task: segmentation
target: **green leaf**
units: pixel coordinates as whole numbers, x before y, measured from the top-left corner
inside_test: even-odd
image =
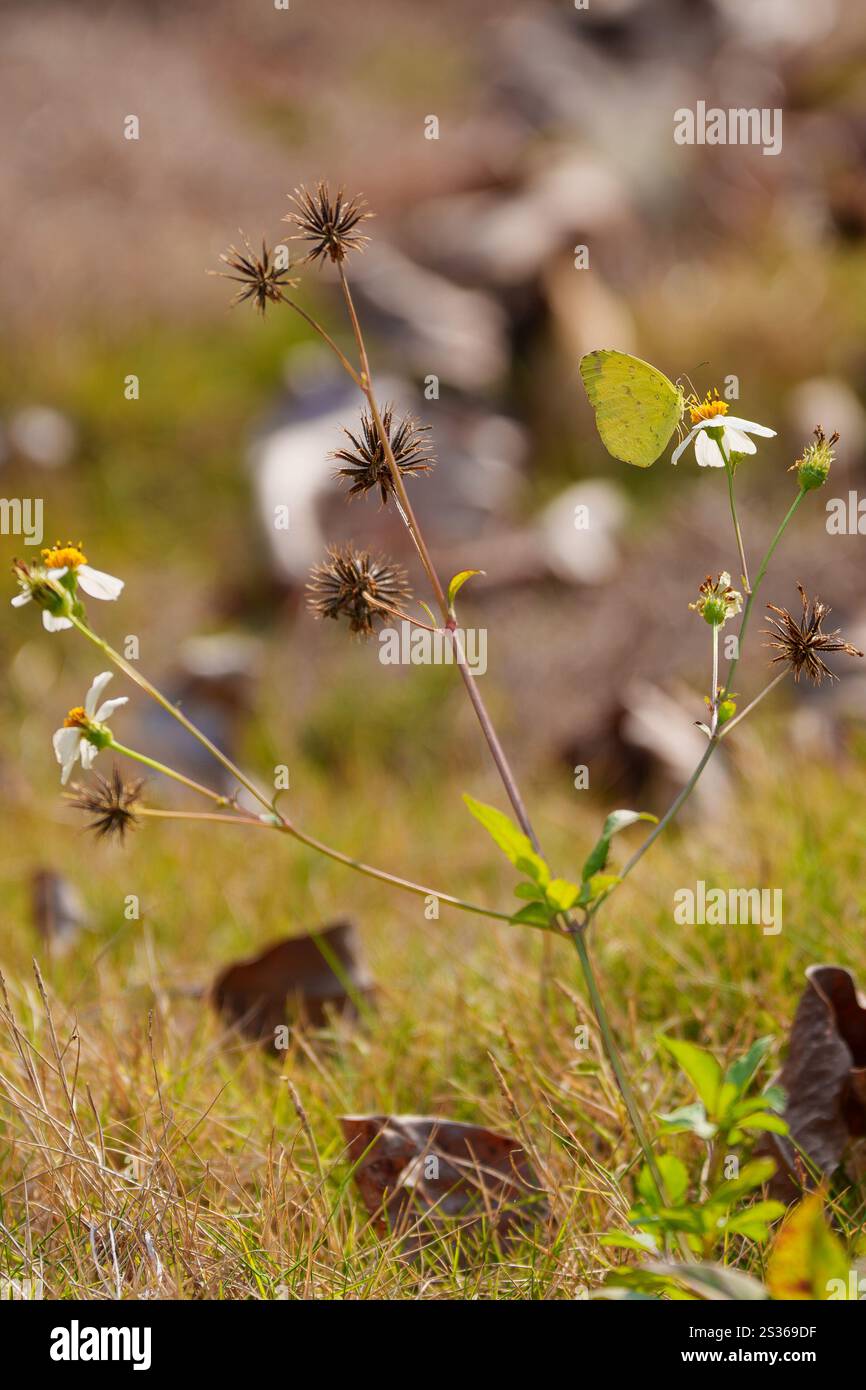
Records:
[[[753,1043],[746,1054],[731,1065],[725,1074],[725,1083],[734,1086],[737,1099],[744,1095],[775,1041],[772,1036],[765,1036]]]
[[[556,911],[567,911],[571,909],[581,896],[581,886],[560,878],[552,879],[547,885],[545,894],[548,905]]]
[[[827,1300],[834,1291],[833,1284],[840,1280],[842,1288],[847,1288],[849,1261],[844,1247],[838,1238],[828,1227],[825,1220],[823,1195],[819,1190],[806,1198],[792,1212],[779,1233],[769,1259],[767,1281],[774,1298],[785,1300]]]
[[[657,1165],[664,1184],[668,1201],[675,1206],[683,1200],[688,1190],[689,1179],[686,1167],[677,1157],[662,1154],[657,1160]],[[658,1210],[660,1206],[660,1199],[649,1167],[645,1165],[642,1169],[637,1182],[637,1190],[651,1208]]]
[[[665,1133],[671,1134],[675,1133],[690,1132],[705,1140],[711,1139],[717,1132],[718,1127],[707,1119],[704,1105],[698,1101],[671,1112],[658,1116]]]
[[[518,884],[514,889],[515,895],[521,898],[536,902],[546,902],[545,890],[536,883],[524,881]]]
[[[715,1264],[704,1263],[684,1264],[661,1262],[650,1262],[647,1267],[655,1273],[678,1281],[702,1299],[712,1301],[747,1301],[768,1300],[770,1296],[762,1284],[754,1278],[739,1271]]]
[[[422,600],[417,600],[430,620],[431,625],[438,630],[440,627],[440,622],[427,604],[427,603]]]
[[[600,873],[595,873],[589,879],[584,881],[581,887],[579,900],[581,905],[601,901],[621,880],[619,875]]]
[[[777,1115],[769,1113],[757,1113],[737,1120],[737,1127],[745,1131],[768,1132],[783,1135],[789,1134],[789,1127],[786,1121]]]
[[[730,1217],[724,1222],[724,1231],[728,1234],[741,1234],[760,1241],[766,1239],[769,1223],[783,1217],[786,1211],[785,1205],[777,1201],[768,1200],[757,1202],[745,1211]]]
[[[457,595],[462,587],[471,577],[486,573],[482,570],[473,569],[469,569],[460,572],[453,577],[450,582],[448,588],[448,609],[452,610]]]
[[[619,1248],[635,1250],[645,1254],[658,1252],[658,1245],[651,1234],[644,1232],[627,1233],[623,1232],[611,1232],[600,1236],[600,1245],[609,1248]]]
[[[509,919],[512,923],[544,927],[549,926],[553,915],[543,902],[532,902],[516,912]]]
[[[585,862],[582,872],[582,880],[585,882],[605,869],[609,853],[611,840],[617,833],[638,821],[649,821],[657,824],[657,817],[649,813],[640,813],[627,810],[618,810],[611,813],[606,819],[599,839]]]
[[[744,1166],[739,1176],[722,1182],[711,1195],[711,1202],[728,1207],[741,1198],[748,1195],[767,1181],[776,1172],[776,1164],[774,1158],[751,1160]]]
[[[544,860],[535,852],[529,839],[512,821],[508,816],[496,808],[476,800],[468,794],[464,794],[463,799],[473,816],[482,824],[496,844],[516,867],[542,886],[546,886],[550,879],[550,872]]]
[[[690,1043],[661,1036],[660,1042],[671,1054],[692,1082],[710,1117],[714,1113],[718,1096],[721,1079],[721,1067],[711,1053]]]

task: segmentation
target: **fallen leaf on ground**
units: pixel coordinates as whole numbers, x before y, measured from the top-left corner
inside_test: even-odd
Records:
[[[821,965],[807,969],[807,985],[799,1001],[790,1036],[788,1057],[778,1079],[787,1096],[784,1117],[790,1127],[790,1137],[768,1135],[761,1147],[782,1161],[771,1186],[776,1195],[791,1200],[810,1184],[808,1166],[797,1151],[801,1150],[821,1176],[829,1177],[840,1164],[851,1141],[866,1134],[866,1010],[851,972],[839,966]]]
[[[368,1115],[340,1117],[356,1184],[378,1230],[390,1230],[404,1235],[417,1248],[435,1238],[449,1223],[458,1223],[461,1229],[492,1234],[504,1243],[531,1232],[534,1225],[546,1221],[549,1209],[546,1197],[522,1147],[512,1138],[475,1125],[435,1117]]]
[[[276,1032],[291,1021],[302,1021],[316,1028],[324,1025],[329,1007],[349,1017],[356,1016],[362,1003],[372,994],[373,982],[362,959],[354,924],[341,920],[312,933],[280,940],[258,955],[234,963],[222,971],[214,983],[211,994],[214,1007],[248,1038],[274,1043]]]
[[[31,910],[34,927],[51,954],[59,955],[64,954],[72,947],[81,929],[87,922],[87,914],[81,894],[73,882],[53,870],[42,868],[34,871],[31,877]]]

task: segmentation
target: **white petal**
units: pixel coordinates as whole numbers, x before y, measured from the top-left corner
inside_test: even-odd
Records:
[[[757,453],[757,447],[751,439],[746,434],[739,430],[726,425],[723,437],[724,446],[729,455],[733,452],[752,454]]]
[[[128,697],[119,697],[114,699],[104,702],[96,712],[94,716],[95,721],[99,723],[105,722],[113,713],[117,709],[128,703]]]
[[[55,632],[73,627],[71,620],[65,617],[56,617],[46,609],[43,609],[42,616],[43,625],[46,630],[50,632]]]
[[[108,671],[99,674],[92,683],[85,698],[84,707],[88,717],[93,718],[98,703],[105,688],[112,678],[112,672]]]
[[[75,727],[64,727],[54,732],[52,741],[57,761],[62,765],[61,782],[65,785],[75,762],[83,748],[81,730]]]
[[[11,601],[11,605],[14,607],[20,607],[28,603],[32,600],[32,595],[29,591],[18,593]]]
[[[46,572],[47,577],[53,580],[58,580],[68,573],[68,567],[61,567],[49,569]]]
[[[726,427],[731,427],[738,430],[743,430],[749,433],[756,434],[763,437],[775,437],[776,431],[762,425],[735,417],[729,417],[725,416],[720,422]]]
[[[104,600],[117,600],[124,587],[124,581],[86,565],[79,565],[75,573],[82,589],[91,597]]]
[[[696,429],[694,427],[678,445],[673,454],[670,462],[675,465],[686,449],[695,437],[696,433]]]
[[[702,429],[698,434],[695,443],[695,451],[698,464],[703,467],[724,467],[724,459],[716,441],[708,436]]]
[[[83,739],[80,745],[80,756],[83,770],[88,770],[92,767],[99,750],[97,746]]]

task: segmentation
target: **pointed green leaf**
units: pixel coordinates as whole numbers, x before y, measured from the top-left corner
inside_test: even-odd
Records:
[[[710,1117],[714,1114],[721,1080],[721,1067],[711,1053],[688,1042],[662,1037],[659,1042],[669,1051],[692,1082]]]
[[[546,885],[550,878],[549,870],[544,860],[535,852],[529,839],[511,820],[507,815],[495,808],[479,801],[465,793],[463,799],[471,813],[484,827],[497,845],[515,866],[539,884]]]
[[[575,905],[581,894],[581,886],[561,878],[554,878],[546,885],[546,898],[549,905],[557,911],[568,911]]]
[[[648,1267],[660,1275],[665,1275],[683,1284],[703,1300],[718,1301],[740,1301],[769,1300],[769,1294],[761,1283],[743,1272],[719,1265],[703,1263],[688,1264],[652,1262]]]
[[[599,839],[585,862],[582,872],[582,880],[586,881],[605,869],[610,849],[610,842],[614,835],[638,821],[657,822],[657,817],[649,813],[618,810],[611,813],[606,819]]]
[[[657,1160],[657,1165],[665,1187],[668,1200],[675,1206],[686,1196],[689,1181],[687,1167],[677,1158],[670,1155],[662,1155]],[[638,1191],[651,1208],[659,1209],[659,1198],[652,1175],[646,1164],[642,1169],[637,1182]]]
[[[787,1123],[781,1116],[769,1113],[757,1113],[737,1120],[737,1128],[748,1131],[773,1133],[783,1135],[789,1134],[789,1127]]]
[[[531,902],[511,916],[509,920],[513,923],[542,927],[549,927],[551,920],[552,914],[543,902]]]
[[[737,1099],[744,1095],[771,1048],[774,1040],[772,1036],[765,1036],[755,1041],[744,1056],[736,1060],[728,1069],[725,1075],[725,1083],[734,1086]]]

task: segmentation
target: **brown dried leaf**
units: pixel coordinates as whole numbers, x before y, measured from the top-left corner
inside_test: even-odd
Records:
[[[808,1181],[803,1162],[795,1150],[800,1149],[819,1172],[829,1177],[839,1165],[852,1138],[866,1133],[866,1009],[850,972],[842,967],[823,965],[807,969],[807,985],[800,999],[791,1032],[788,1057],[778,1080],[787,1093],[785,1118],[790,1127],[790,1138],[773,1136],[767,1145],[783,1163],[772,1185],[777,1195],[792,1198]]]
[[[81,928],[87,924],[87,913],[81,896],[75,884],[63,876],[47,868],[33,870],[31,877],[31,914],[34,926],[51,955],[64,955],[73,945]]]
[[[280,940],[257,956],[236,962],[220,972],[210,993],[215,1008],[249,1038],[273,1043],[275,1031],[293,1018],[317,1027],[324,1025],[328,1007],[351,1017],[357,1016],[359,1004],[371,994],[374,984],[363,962],[355,928],[349,921],[339,921],[312,933]]]
[[[495,1234],[502,1244],[531,1232],[534,1225],[548,1220],[548,1202],[523,1149],[512,1138],[475,1125],[434,1117],[369,1115],[340,1117],[349,1159],[355,1164],[354,1177],[363,1200],[378,1229],[404,1234],[415,1249],[421,1247],[420,1231],[433,1238],[450,1222],[458,1222],[462,1231],[473,1228]]]

